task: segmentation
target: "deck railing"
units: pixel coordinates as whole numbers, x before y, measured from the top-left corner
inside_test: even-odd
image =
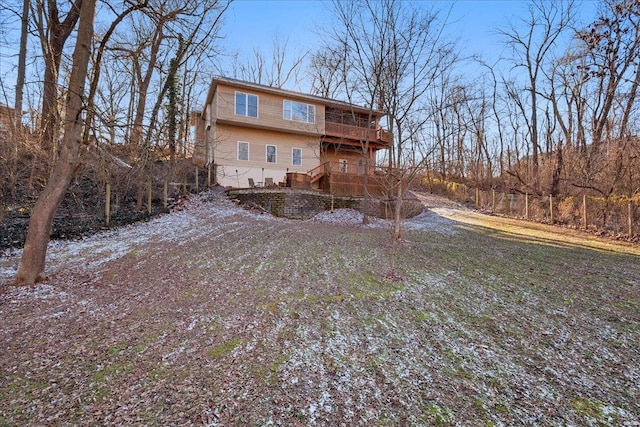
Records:
[[[325,124],[325,134],[329,136],[342,137],[352,139],[366,141],[364,140],[377,141],[388,144],[389,142],[389,135],[387,131],[381,128],[374,129],[326,121]]]
[[[364,175],[365,173],[364,167],[353,163],[343,163],[332,161],[328,161],[307,172],[312,179],[319,174],[344,173],[354,175]],[[369,175],[385,175],[385,169],[375,165],[369,165]]]

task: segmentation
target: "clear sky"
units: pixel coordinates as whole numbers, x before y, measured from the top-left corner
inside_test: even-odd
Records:
[[[243,55],[250,56],[254,49],[261,50],[268,59],[276,36],[282,43],[287,42],[288,51],[287,55],[293,57],[318,48],[321,42],[321,37],[317,31],[330,21],[329,1],[308,0],[236,0],[231,6],[225,18],[225,31],[226,38],[223,44],[230,52],[237,52]]]
[[[318,48],[321,43],[323,29],[330,28],[332,19],[330,0],[235,0],[225,15],[223,33],[225,37],[222,44],[226,51],[239,53],[241,58],[250,59],[254,49],[260,50],[265,58],[270,58],[274,40],[277,36],[282,43],[288,42],[287,55],[290,59]],[[526,17],[529,2],[525,0],[486,0],[430,1],[413,1],[420,7],[440,9],[442,18],[451,10],[448,20],[449,37],[458,40],[461,56],[480,55],[489,63],[493,63],[503,52],[504,48],[495,32],[496,28],[504,28],[510,23]],[[15,81],[13,75],[15,56],[5,41],[11,38],[9,34],[2,34],[4,26],[0,24],[0,36],[4,36],[0,51],[0,78],[6,78],[5,87],[12,88]],[[584,22],[594,19],[599,2],[595,0],[577,0]],[[475,72],[471,63],[465,70],[472,70],[464,73],[469,76]],[[290,87],[291,89],[308,90],[304,87]],[[4,102],[4,97],[0,95],[0,102]],[[8,17],[3,15],[0,21]],[[17,50],[17,35],[15,38]]]
[[[288,45],[292,56],[319,47],[322,29],[331,25],[331,2],[324,0],[236,0],[232,5],[226,18],[225,32],[227,37],[223,44],[231,51],[236,51],[250,56],[254,48],[263,51],[268,59],[276,34],[282,42],[288,39]],[[516,22],[528,16],[529,1],[519,0],[487,0],[429,1],[415,1],[419,7],[434,8],[441,11],[443,19],[450,10],[448,30],[451,38],[458,40],[462,56],[480,55],[490,63],[498,59],[505,49],[496,33],[496,29],[505,27],[511,22]],[[585,20],[594,18],[598,3],[596,0],[578,1],[579,8]]]

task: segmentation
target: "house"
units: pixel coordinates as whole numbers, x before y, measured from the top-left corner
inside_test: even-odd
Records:
[[[13,129],[13,124],[15,121],[15,109],[6,105],[0,104],[0,133],[4,134],[8,134],[11,129]]]
[[[376,152],[389,147],[389,134],[380,127],[381,112],[334,100],[228,78],[216,77],[212,81],[195,135],[194,163],[201,167],[210,166],[215,182],[226,187],[243,188],[268,184],[316,189],[334,193],[340,193],[363,194],[365,155],[369,157],[371,166],[375,163]],[[340,188],[339,182],[348,183],[346,187]]]

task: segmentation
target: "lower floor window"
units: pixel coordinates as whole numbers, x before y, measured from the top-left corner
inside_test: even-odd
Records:
[[[237,146],[238,151],[237,154],[238,160],[248,161],[249,159],[249,143],[247,142],[243,142],[239,141],[238,144],[238,148]]]
[[[267,145],[266,148],[266,159],[267,163],[276,163],[276,146],[272,145]]]
[[[296,166],[301,166],[302,164],[302,150],[299,148],[293,148],[292,151],[292,164]]]

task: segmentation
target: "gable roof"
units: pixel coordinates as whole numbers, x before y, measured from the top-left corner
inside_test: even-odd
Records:
[[[375,109],[370,109],[353,104],[341,101],[303,93],[240,80],[226,77],[217,76],[212,79],[203,110],[204,114],[213,97],[217,88],[218,84],[223,84],[242,89],[278,95],[296,100],[298,100],[330,106],[338,108],[367,114],[371,112],[374,117],[381,117],[385,115],[383,111]]]

